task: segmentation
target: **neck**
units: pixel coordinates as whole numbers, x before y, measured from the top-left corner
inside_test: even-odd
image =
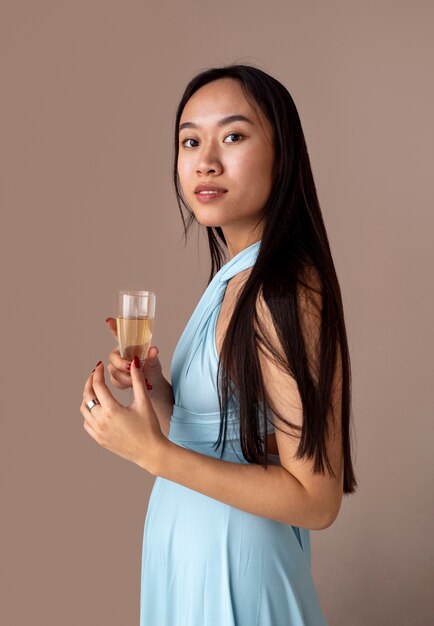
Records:
[[[227,246],[228,254],[228,260],[230,260],[240,252],[254,243],[261,240],[262,234],[262,229],[257,228],[253,231],[246,232],[240,233],[228,233],[222,228],[224,234]]]

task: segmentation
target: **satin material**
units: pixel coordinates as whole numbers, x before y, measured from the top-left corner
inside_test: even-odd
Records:
[[[242,511],[168,480],[157,476],[150,496],[143,534],[140,609],[140,626],[327,626],[319,604],[311,573],[310,531]],[[217,372],[218,358],[215,340],[216,323],[228,281],[234,276],[254,264],[260,247],[260,240],[240,252],[222,267],[205,290],[178,342],[172,358],[172,383],[175,401],[168,438],[176,444],[209,456],[220,458],[221,449],[214,446],[219,431],[220,417],[217,389]],[[228,413],[227,441],[222,460],[246,464],[241,450],[236,405]],[[279,456],[269,455],[270,463],[279,464]],[[270,423],[266,432],[274,432]]]

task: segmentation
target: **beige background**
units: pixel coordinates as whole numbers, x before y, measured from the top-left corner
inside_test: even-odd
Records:
[[[0,622],[8,626],[132,626],[138,624],[142,533],[152,478],[137,467],[103,449],[85,432],[79,408],[85,379],[98,360],[106,360],[114,344],[104,320],[115,313],[115,290],[133,286],[153,289],[158,293],[156,338],[167,377],[175,344],[205,286],[209,265],[206,241],[194,231],[186,249],[171,180],[173,124],[176,106],[187,81],[201,69],[235,61],[259,65],[286,85],[297,104],[307,141],[320,200],[343,293],[353,368],[353,403],[358,494],[344,499],[339,518],[328,530],[312,532],[313,572],[322,605],[330,626],[427,625],[433,608],[432,476],[433,418],[432,381],[432,244],[433,94],[432,75],[434,7],[430,1],[300,2],[182,2],[2,0],[1,7],[1,190],[2,346]]]

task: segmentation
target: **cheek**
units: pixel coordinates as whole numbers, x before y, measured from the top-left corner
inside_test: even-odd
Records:
[[[184,198],[187,198],[190,185],[189,186],[188,178],[185,171],[182,167],[178,167],[178,183],[180,187],[181,192]]]
[[[191,168],[191,166],[189,167],[188,159],[183,158],[180,156],[178,156],[177,165],[178,176],[180,180],[185,180],[187,177]]]
[[[178,159],[177,166],[177,171],[179,180],[182,181],[184,177],[184,171],[182,162]]]
[[[255,155],[245,161],[243,165],[243,169],[240,173],[240,178],[242,181],[242,186],[246,191],[250,199],[255,201],[255,204],[263,205],[268,198],[270,194],[272,186],[272,163],[266,154],[261,158]]]

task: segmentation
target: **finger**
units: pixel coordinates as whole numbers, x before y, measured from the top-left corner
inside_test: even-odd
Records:
[[[86,402],[93,398],[96,399],[96,396],[95,391],[93,387],[93,373],[91,373],[88,377],[85,383],[83,394],[83,401]]]
[[[118,369],[113,367],[113,365],[109,363],[107,366],[107,368],[110,374],[110,382],[116,387],[120,389],[124,389],[132,386],[130,373],[121,373]]]
[[[118,336],[117,335],[117,322],[115,318],[109,317],[105,319],[110,331],[117,341]]]
[[[82,404],[80,408],[80,412],[85,420],[91,425],[94,430],[97,428],[100,422],[101,416],[102,415],[98,416],[98,410],[100,411],[102,410],[100,405],[96,405],[90,410],[86,403],[88,400],[83,399]]]
[[[159,357],[158,359],[159,349],[155,346],[151,346],[148,351],[147,357],[145,362],[147,366],[151,367],[155,367],[159,366]]]
[[[100,404],[93,406],[91,410],[86,404],[92,400],[99,400],[94,388],[93,383],[93,371],[86,381],[83,393],[83,401],[81,409],[81,413],[85,419],[93,419],[98,422],[101,416],[99,413],[102,411]]]
[[[130,372],[131,362],[127,359],[122,358],[118,348],[111,352],[109,356],[109,360],[112,365],[119,370],[123,372]]]
[[[150,401],[148,397],[146,388],[147,386],[143,372],[140,366],[140,362],[137,356],[135,356],[131,366],[131,372],[132,386],[134,399],[134,403],[140,406],[145,403]]]
[[[99,362],[95,368],[93,375],[92,385],[96,395],[96,397],[105,411],[115,409],[119,404],[110,391],[105,382],[104,373],[104,366],[102,362]]]

